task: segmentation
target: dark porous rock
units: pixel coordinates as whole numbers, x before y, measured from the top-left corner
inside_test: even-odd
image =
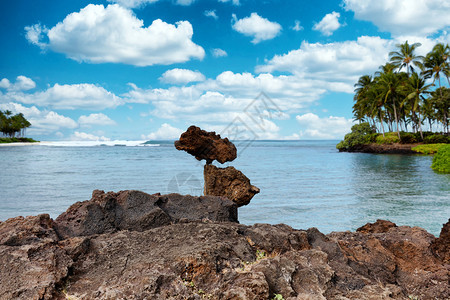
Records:
[[[204,183],[205,181],[204,192],[205,195],[220,196],[226,197],[236,203],[238,207],[249,204],[254,195],[260,192],[259,188],[251,185],[250,180],[241,172],[233,167],[219,168],[213,165],[205,165],[204,170]]]
[[[365,225],[357,229],[358,232],[365,233],[383,233],[388,232],[390,228],[397,227],[395,223],[386,220],[382,220],[378,219],[375,223],[368,223]]]
[[[102,191],[95,190],[91,200],[75,203],[55,220],[55,227],[59,235],[63,238],[115,232],[121,230],[129,230],[142,231],[185,220],[189,221],[207,219],[220,222],[226,221],[237,222],[237,207],[233,202],[223,197],[201,196],[203,197],[185,196],[177,194],[162,195],[158,194],[151,195],[140,191],[121,191],[117,193],[111,192],[106,193]]]
[[[419,154],[411,149],[420,144],[402,144],[398,143],[390,144],[383,144],[371,143],[369,144],[360,144],[345,150],[338,150],[341,152],[359,152],[363,153],[384,154],[403,154],[407,155],[414,154]]]
[[[225,299],[272,299],[278,294],[287,300],[310,299],[450,299],[449,279],[450,264],[441,257],[448,252],[448,222],[437,239],[422,228],[402,226],[380,220],[373,224],[368,224],[359,232],[335,232],[325,235],[315,228],[299,231],[286,225],[257,224],[249,226],[227,221],[227,213],[213,214],[217,206],[236,207],[229,199],[217,197],[196,197],[176,195],[150,195],[135,191],[107,193],[95,190],[93,200],[73,205],[62,219],[63,223],[54,222],[46,215],[13,219],[0,223],[0,299],[56,299]],[[140,206],[143,210],[152,208],[151,202],[172,221],[154,228],[140,221],[153,219],[136,212]],[[58,237],[54,231],[63,224],[67,233],[85,233],[104,228],[106,232],[76,237]],[[97,221],[102,224],[93,230],[94,217],[100,217]],[[216,218],[226,222],[209,221],[204,218]],[[100,219],[114,220],[111,225]],[[83,225],[75,228],[71,222]]]
[[[446,224],[445,223],[440,233],[440,236],[433,242],[432,247],[433,252],[446,263],[450,264],[450,218]]]
[[[235,145],[226,138],[222,138],[214,132],[208,132],[195,126],[191,126],[183,133],[178,141],[175,141],[175,145],[176,149],[185,151],[194,156],[198,160],[205,159],[208,165],[214,160],[216,160],[221,163],[232,161],[237,157],[237,151]]]
[[[43,214],[36,216],[31,216],[26,218],[22,217],[11,218],[4,222],[0,222],[0,245],[18,246],[35,243],[36,242],[42,242],[42,240],[57,241],[58,238],[53,227],[53,221],[48,214]]]

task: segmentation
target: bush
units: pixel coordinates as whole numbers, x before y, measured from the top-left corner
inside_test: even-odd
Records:
[[[448,143],[446,144],[450,143],[450,137],[445,135],[439,134],[434,134],[432,135],[431,135],[424,137],[424,143],[427,144]]]
[[[371,143],[371,140],[375,139],[377,134],[375,133],[375,129],[368,123],[355,124],[352,128],[351,127],[352,132],[345,135],[344,140],[339,143],[336,147],[339,151],[351,149],[356,146]]]
[[[404,132],[400,132],[400,143],[405,144],[410,144],[417,143],[420,139],[420,133],[417,135],[416,133]]]
[[[377,136],[376,141],[377,144],[390,144],[397,143],[400,141],[396,132],[388,132],[390,133],[386,133],[384,137],[381,135]]]
[[[450,174],[450,145],[444,145],[446,146],[442,146],[434,156],[431,168],[436,171],[442,173]]]

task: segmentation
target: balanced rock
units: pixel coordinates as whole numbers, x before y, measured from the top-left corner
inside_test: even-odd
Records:
[[[55,220],[55,229],[62,238],[66,238],[116,232],[121,230],[142,231],[184,221],[195,221],[206,219],[218,222],[237,222],[237,205],[224,197],[201,196],[203,197],[186,196],[175,194],[162,195],[156,194],[151,195],[140,191],[127,190],[116,193],[95,190],[91,200],[75,203]]]
[[[238,207],[249,204],[254,195],[259,193],[260,189],[255,186],[251,185],[250,180],[240,171],[231,166],[226,168],[219,168],[213,165],[205,165],[204,170],[204,179],[205,183],[204,188],[204,194],[214,196],[224,196],[236,203]]]
[[[178,141],[175,141],[175,145],[176,149],[185,151],[194,156],[198,160],[205,159],[208,165],[214,160],[216,160],[222,164],[229,161],[233,161],[237,156],[237,151],[235,145],[226,138],[222,139],[219,135],[214,132],[208,132],[195,126],[191,126],[183,133]]]

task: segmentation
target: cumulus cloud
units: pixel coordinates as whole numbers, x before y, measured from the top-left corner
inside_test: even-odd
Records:
[[[173,84],[186,84],[192,82],[196,82],[203,81],[205,80],[205,76],[201,73],[199,71],[195,71],[184,69],[180,69],[176,68],[167,71],[159,78],[161,82]]]
[[[170,125],[170,124],[165,123],[161,125],[161,126],[158,130],[147,135],[142,135],[141,138],[147,140],[171,140],[178,139],[180,136],[184,131],[184,130],[176,128]]]
[[[109,125],[116,125],[116,122],[109,118],[109,117],[102,113],[95,113],[87,116],[83,115],[79,117],[78,122],[80,126],[84,126],[89,127],[93,125],[98,125],[102,126]]]
[[[269,40],[275,38],[279,34],[282,29],[281,25],[275,22],[272,22],[265,18],[260,17],[257,13],[253,12],[249,17],[237,20],[236,14],[232,16],[233,20],[232,28],[236,31],[243,34],[247,36],[253,37],[252,43],[255,44],[259,43],[262,41]]]
[[[160,0],[108,0],[108,2],[117,3],[124,7],[131,8],[136,8],[141,7],[147,4],[151,4]],[[191,5],[196,0],[176,0],[174,4],[185,6]]]
[[[303,129],[299,132],[299,137],[303,139],[343,139],[344,135],[349,132],[353,123],[352,119],[347,119],[343,117],[337,117],[331,116],[327,118],[322,118],[312,113],[306,113],[308,114],[298,115],[297,114],[296,119]]]
[[[218,18],[217,13],[216,15],[216,10],[205,10],[204,13],[205,16],[210,17],[211,17],[217,20]]]
[[[44,34],[37,25],[26,27],[26,37],[32,43],[59,53],[63,53],[68,57],[77,61],[95,63],[121,63],[139,66],[149,66],[159,64],[164,65],[185,62],[191,59],[203,59],[205,53],[203,48],[197,45],[192,41],[193,31],[192,25],[187,21],[180,21],[174,25],[166,23],[159,19],[153,21],[150,26],[144,27],[143,21],[136,18],[132,11],[116,4],[107,6],[90,4],[78,12],[69,14],[62,22],[45,32],[49,43],[45,43],[38,37]]]
[[[257,72],[272,72],[276,71],[289,72],[304,78],[323,80],[329,82],[328,88],[351,93],[353,90],[353,85],[362,74],[370,74],[377,70],[379,66],[385,63],[388,59],[388,53],[393,48],[395,43],[391,40],[386,40],[379,37],[373,37],[363,36],[354,41],[336,42],[327,44],[302,42],[299,49],[291,51],[283,55],[277,55],[267,61],[265,65],[261,65],[256,68]]]
[[[343,0],[344,8],[348,11],[353,11],[357,19],[371,22],[376,25],[379,29],[389,32],[396,36],[403,35],[427,36],[450,26],[450,2],[447,0],[388,0],[368,1],[354,0]]]
[[[295,20],[295,25],[292,27],[290,28],[295,31],[300,31],[304,29],[303,26],[300,25],[300,21],[299,20]]]
[[[216,49],[212,49],[212,55],[217,58],[220,57],[224,57],[228,56],[227,52],[225,50],[218,48],[214,48]]]
[[[6,89],[10,91],[24,91],[32,89],[36,87],[36,86],[35,82],[31,79],[25,76],[20,75],[16,78],[16,82],[15,83],[11,83],[7,78],[3,78],[0,82],[0,88],[2,88]]]
[[[71,135],[70,140],[77,141],[110,141],[110,139],[106,137],[102,136],[99,136],[101,137],[95,135],[83,132],[75,131],[73,135]]]
[[[22,104],[11,102],[9,103],[0,104],[0,110],[9,110],[14,113],[12,114],[23,113],[26,119],[29,120],[32,125],[27,131],[32,134],[50,134],[63,129],[73,129],[78,127],[78,124],[72,119],[59,114],[53,111],[39,110],[36,106],[28,107],[22,105]]]
[[[123,100],[119,97],[103,88],[103,87],[92,84],[82,84],[64,85],[56,84],[46,90],[33,93],[26,93],[22,91],[11,90],[0,96],[0,102],[8,102],[12,101],[41,106],[50,107],[56,109],[80,109],[93,110],[109,108],[114,108],[119,105],[123,104]],[[32,85],[26,80],[21,84],[28,88]]]
[[[325,16],[319,23],[317,23],[313,26],[313,30],[320,31],[323,35],[327,36],[331,36],[334,32],[335,31],[341,27],[341,23],[340,25],[339,20],[340,14],[337,12],[333,12],[326,15]]]
[[[240,5],[240,0],[217,0],[220,2],[224,3],[231,2],[233,5],[238,6]]]

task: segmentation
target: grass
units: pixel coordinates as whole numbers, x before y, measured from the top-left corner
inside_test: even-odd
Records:
[[[15,143],[19,142],[26,143],[34,143],[39,142],[31,138],[27,138],[23,137],[17,138],[0,137],[0,143]]]
[[[450,174],[450,144],[448,144],[443,146],[438,150],[434,156],[433,161],[431,167],[434,171],[441,173]]]
[[[441,148],[448,144],[444,144],[440,143],[442,144],[425,144],[417,146],[412,148],[413,151],[424,154],[429,155],[435,154]]]

